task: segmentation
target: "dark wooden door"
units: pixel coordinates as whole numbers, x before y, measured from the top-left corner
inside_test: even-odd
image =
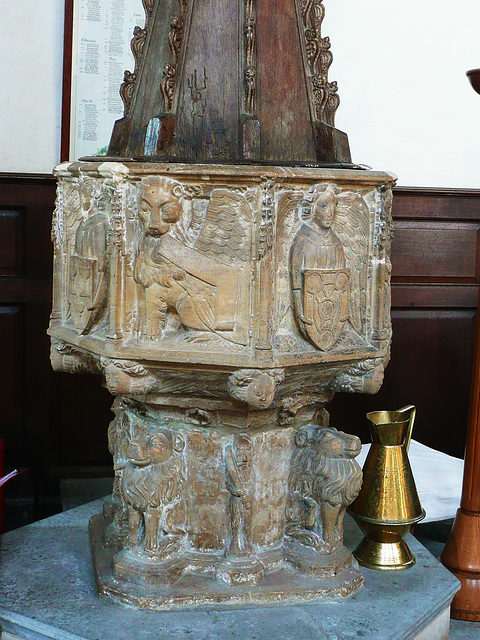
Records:
[[[49,360],[49,338],[46,333],[51,305],[52,247],[50,237],[51,220],[55,197],[55,183],[52,177],[2,175],[0,179],[0,349],[2,364],[0,371],[0,394],[1,400],[0,437],[4,439],[6,470],[28,465],[31,470],[6,485],[6,502],[24,512],[26,519],[32,515],[32,501],[35,485],[41,496],[40,515],[58,507],[58,478],[77,475],[110,473],[110,459],[106,444],[106,431],[110,417],[111,398],[95,376],[76,377],[52,372]]]

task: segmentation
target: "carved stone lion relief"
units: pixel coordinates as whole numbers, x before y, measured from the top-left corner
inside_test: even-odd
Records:
[[[139,242],[135,266],[135,280],[141,287],[139,317],[144,319],[139,331],[139,338],[158,341],[166,328],[169,314],[177,318],[177,327],[198,332],[212,332],[233,342],[246,344],[247,340],[244,303],[248,300],[247,268],[250,261],[251,207],[242,195],[226,189],[214,189],[202,208],[197,201],[187,203],[182,185],[167,178],[153,176],[142,180],[138,188],[139,216],[143,223],[142,237]]]
[[[115,409],[116,417],[109,427],[109,447],[114,459],[115,481],[114,485],[115,511],[113,521],[114,535],[124,540],[125,547],[153,557],[164,558],[179,550],[185,538],[185,502],[182,490],[185,482],[183,451],[186,442],[181,434],[166,428],[160,428],[147,417],[145,410],[135,410],[126,408],[117,402]],[[126,530],[121,533],[122,521]]]
[[[330,553],[343,545],[343,521],[346,508],[353,501],[360,491],[362,480],[362,470],[354,459],[361,451],[361,443],[358,437],[341,432],[332,427],[321,427],[314,425],[308,425],[298,430],[295,437],[296,448],[292,458],[289,480],[289,498],[287,506],[287,523],[286,534],[305,546],[314,548],[321,553]]]
[[[169,308],[177,311],[177,305],[185,291],[179,282],[185,279],[185,272],[180,269],[175,269],[172,264],[157,258],[158,253],[161,249],[162,236],[168,233],[171,227],[182,218],[182,199],[183,191],[181,185],[166,178],[151,176],[141,181],[138,188],[138,216],[141,222],[141,235],[137,247],[134,265],[134,279],[140,285],[138,299],[138,334],[144,339],[159,339],[165,327]]]

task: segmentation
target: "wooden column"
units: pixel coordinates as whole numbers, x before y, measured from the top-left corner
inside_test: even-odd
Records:
[[[462,586],[453,599],[451,609],[451,617],[463,620],[480,621],[480,320],[477,312],[473,369],[469,415],[467,431],[463,484],[461,501],[450,536],[440,558],[441,562],[461,581]]]
[[[480,321],[479,317],[480,303],[480,291],[477,307],[474,356],[469,413],[467,429],[463,483],[461,501],[450,536],[440,558],[442,562],[461,582],[462,586],[453,599],[451,607],[451,618],[472,621],[480,621]],[[480,94],[480,68],[466,72],[475,91]]]

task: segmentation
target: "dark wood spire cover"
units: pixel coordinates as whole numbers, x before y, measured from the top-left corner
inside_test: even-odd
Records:
[[[125,107],[125,116],[115,123],[108,155],[113,156],[192,162],[254,162],[278,164],[326,163],[351,163],[347,134],[334,128],[334,116],[339,103],[336,82],[328,82],[328,71],[332,61],[329,38],[320,35],[325,10],[321,0],[143,0],[146,13],[145,29],[136,27],[131,45],[135,60],[134,72],[126,71],[120,91]]]

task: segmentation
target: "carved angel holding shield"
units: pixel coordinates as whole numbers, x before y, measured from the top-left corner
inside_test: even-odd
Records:
[[[309,211],[291,246],[290,262],[295,318],[302,334],[322,351],[328,351],[337,343],[348,322],[358,334],[362,333],[361,309],[365,306],[366,251],[368,243],[368,207],[361,194],[352,192],[338,192],[335,186],[330,184],[316,187],[311,191],[311,203]]]
[[[93,180],[84,179],[80,182],[81,218],[75,232],[75,241],[70,263],[70,288],[69,297],[71,314],[74,325],[80,334],[88,334],[101,319],[105,313],[107,300],[108,260],[108,244],[109,218],[104,210],[101,189]]]

